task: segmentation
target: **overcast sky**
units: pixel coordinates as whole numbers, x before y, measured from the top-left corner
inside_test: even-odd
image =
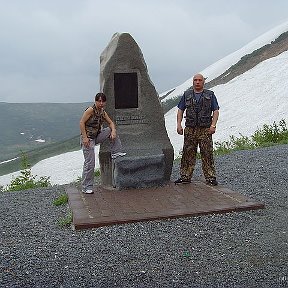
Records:
[[[99,69],[100,55],[107,45],[115,32],[129,32],[142,49],[150,77],[159,93],[181,84],[195,74],[218,60],[239,49],[262,34],[288,20],[288,0],[269,1],[265,0],[209,0],[203,1],[183,0],[39,0],[0,0],[0,102],[81,102],[92,101],[95,94],[99,89]]]

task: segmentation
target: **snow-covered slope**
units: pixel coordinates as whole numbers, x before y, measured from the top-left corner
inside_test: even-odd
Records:
[[[220,75],[233,65],[235,64],[244,56],[251,53],[256,50],[273,41],[284,32],[288,31],[288,22],[286,22],[272,29],[258,37],[240,49],[232,53],[216,62],[205,69],[198,72],[204,75],[208,82],[212,80]],[[175,88],[175,90],[166,97],[165,100],[176,97],[180,95],[188,88],[192,85],[193,74],[192,77],[187,80],[183,83]],[[160,94],[160,98],[164,95],[169,91],[173,89],[173,88]]]

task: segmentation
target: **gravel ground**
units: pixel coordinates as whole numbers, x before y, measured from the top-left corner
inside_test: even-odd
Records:
[[[58,223],[69,211],[68,205],[56,207],[52,205],[53,200],[65,191],[65,186],[55,186],[48,189],[24,191],[0,194],[1,243],[0,280],[0,287],[219,287],[288,287],[288,219],[287,196],[288,192],[287,173],[288,144],[250,151],[241,151],[215,158],[219,182],[233,190],[265,203],[266,209],[252,211],[163,220],[111,226],[88,230],[75,231],[70,227],[60,227]],[[179,168],[176,163],[173,169],[172,180],[178,177]],[[195,177],[200,175],[198,162]]]

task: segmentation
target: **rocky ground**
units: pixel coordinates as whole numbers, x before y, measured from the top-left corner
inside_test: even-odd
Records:
[[[58,222],[69,213],[69,205],[56,207],[52,204],[53,200],[65,192],[65,186],[55,186],[48,189],[38,189],[26,191],[0,193],[0,204],[1,235],[0,244],[0,287],[247,287],[288,287],[288,210],[287,206],[288,184],[287,178],[288,156],[288,144],[248,151],[241,151],[215,158],[219,182],[233,190],[265,203],[266,208],[261,210],[144,222],[106,227],[80,231],[74,231],[71,226],[61,227]],[[172,181],[178,177],[179,166],[175,164],[173,168]],[[199,162],[195,177],[200,175]]]

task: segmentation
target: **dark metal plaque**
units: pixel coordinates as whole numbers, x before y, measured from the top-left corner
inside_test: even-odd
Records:
[[[115,105],[115,109],[121,109],[138,108],[138,84],[137,73],[114,73],[114,87]]]

